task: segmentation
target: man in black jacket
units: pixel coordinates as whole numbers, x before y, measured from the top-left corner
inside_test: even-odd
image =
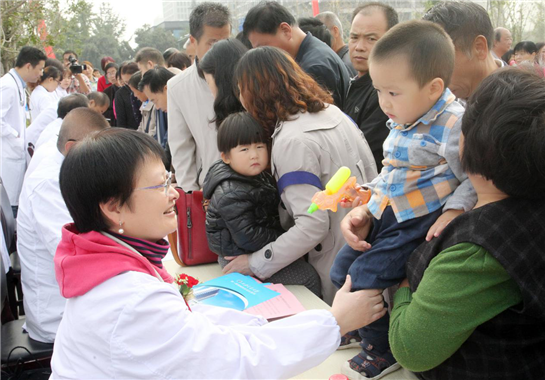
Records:
[[[285,50],[301,67],[304,71],[310,75],[321,85],[332,93],[336,105],[342,109],[349,83],[350,75],[346,66],[336,53],[328,46],[310,34],[306,34],[299,28],[295,19],[287,9],[275,1],[268,1],[260,3],[249,10],[243,25],[243,31],[250,41],[254,48],[262,46],[273,46]]]
[[[373,153],[379,173],[382,167],[383,151],[383,143],[390,132],[386,124],[388,118],[382,111],[379,105],[378,94],[374,88],[369,73],[368,58],[376,42],[392,27],[398,23],[398,16],[396,11],[389,6],[381,3],[369,3],[354,9],[348,45],[353,66],[359,74],[351,80],[344,106],[343,111],[354,120],[364,134]]]

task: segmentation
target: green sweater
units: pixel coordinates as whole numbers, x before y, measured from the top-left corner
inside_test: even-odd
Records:
[[[400,288],[394,296],[394,307],[391,315],[389,337],[390,344],[393,355],[404,368],[415,372],[421,372],[434,368],[454,354],[473,332],[475,328],[509,308],[518,304],[522,301],[520,289],[497,260],[483,248],[471,243],[461,243],[443,251],[434,258],[425,272],[416,292],[412,294],[408,287]]]

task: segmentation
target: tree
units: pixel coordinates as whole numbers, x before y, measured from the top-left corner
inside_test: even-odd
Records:
[[[167,49],[171,47],[178,47],[178,42],[171,32],[161,28],[153,28],[147,24],[142,27],[136,30],[135,35],[135,41],[137,45],[136,51],[144,47],[150,47],[155,48],[162,52]]]
[[[125,30],[125,23],[113,10],[109,4],[104,3],[100,6],[99,15],[94,15],[91,20],[91,35],[84,43],[81,56],[90,61],[96,68],[100,67],[100,61],[104,56],[109,56],[119,63],[125,60],[131,59],[134,53],[128,42],[122,40],[122,36]]]

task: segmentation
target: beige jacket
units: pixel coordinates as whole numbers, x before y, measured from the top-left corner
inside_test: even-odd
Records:
[[[211,165],[221,157],[217,147],[217,136],[216,125],[212,121],[215,117],[213,106],[214,98],[205,80],[199,77],[196,63],[167,82],[168,120],[168,141],[172,156],[172,163],[176,172],[177,183],[186,191],[192,191],[201,189],[207,172]]]
[[[280,123],[273,135],[272,160],[272,170],[277,181],[286,173],[297,171],[310,172],[317,176],[323,187],[341,166],[348,166],[360,184],[371,181],[377,174],[376,165],[371,151],[362,133],[356,125],[334,105],[330,105],[324,110],[316,114],[302,113],[295,116],[289,121]],[[283,223],[284,227],[290,228],[275,241],[249,256],[250,269],[260,278],[265,279],[309,252],[309,261],[320,275],[324,300],[331,304],[336,290],[330,279],[329,272],[336,255],[345,242],[340,229],[340,222],[349,210],[340,208],[336,213],[317,210],[314,214],[308,214],[307,210],[313,196],[319,189],[313,185],[301,184],[286,187],[280,197],[284,207],[280,207],[281,217],[287,215],[291,221],[291,225]]]

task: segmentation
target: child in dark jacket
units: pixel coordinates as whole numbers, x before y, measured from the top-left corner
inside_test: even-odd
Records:
[[[217,142],[222,159],[213,164],[205,178],[203,189],[203,197],[210,200],[206,215],[206,233],[210,249],[219,256],[219,263],[223,268],[229,261],[223,257],[253,253],[278,238],[284,231],[281,226],[278,211],[280,199],[273,177],[265,170],[269,164],[268,150],[264,131],[257,121],[247,113],[241,112],[228,116],[222,123],[218,131]],[[288,285],[305,285],[316,294],[320,295],[320,282],[317,272],[304,259],[300,259],[273,275],[268,281]]]

